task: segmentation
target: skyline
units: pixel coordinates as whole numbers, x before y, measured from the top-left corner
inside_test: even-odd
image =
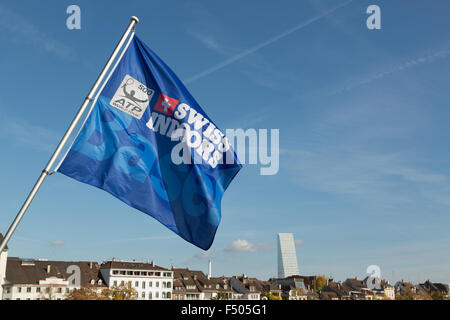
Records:
[[[0,1],[0,39],[5,45],[0,55],[0,124],[3,176],[0,185],[0,232],[4,234],[121,34],[131,15],[137,15],[141,20],[135,31],[186,83],[190,91],[220,128],[280,128],[280,172],[274,176],[260,176],[257,166],[244,166],[224,195],[222,220],[211,250],[204,252],[185,242],[153,219],[129,207],[105,193],[57,174],[49,177],[8,245],[11,256],[82,260],[120,258],[125,260],[154,259],[162,265],[186,265],[207,270],[207,260],[212,259],[218,274],[233,274],[238,268],[233,261],[240,259],[239,272],[266,279],[276,274],[276,233],[291,232],[298,241],[296,249],[301,258],[300,274],[323,274],[337,279],[367,276],[366,267],[380,265],[382,278],[419,282],[430,280],[450,283],[450,237],[448,233],[450,201],[450,153],[445,143],[450,132],[446,120],[449,116],[450,28],[446,14],[450,9],[449,2],[437,1],[431,7],[424,1],[376,1],[382,11],[382,30],[370,31],[365,26],[366,8],[375,1],[283,1],[279,3],[258,3],[257,11],[253,2],[212,3],[207,1],[188,2],[175,6],[168,2],[131,1],[125,5],[108,3],[111,12],[103,12],[104,2],[78,1],[82,16],[81,30],[67,30],[65,23],[68,1],[50,1],[43,4]]]

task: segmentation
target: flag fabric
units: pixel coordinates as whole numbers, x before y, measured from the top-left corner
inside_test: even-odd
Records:
[[[134,34],[118,63],[97,98],[84,125],[57,171],[84,183],[103,189],[132,207],[151,216],[184,239],[205,250],[210,249],[221,218],[221,200],[224,192],[241,167],[235,154],[227,139],[194,99],[176,75],[156,54]]]

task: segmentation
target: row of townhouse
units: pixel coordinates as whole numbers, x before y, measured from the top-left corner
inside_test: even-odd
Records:
[[[6,247],[0,254],[0,299],[7,300],[39,300],[43,299],[58,300],[65,299],[71,290],[89,286],[100,292],[105,289],[123,286],[135,288],[137,300],[172,300],[173,280],[173,271],[157,266],[153,262],[149,263],[130,261],[107,261],[101,264],[91,261],[50,261],[43,259],[23,259],[15,257],[8,257],[8,248]],[[3,237],[0,233],[0,242]]]
[[[343,282],[328,281],[320,291],[315,291],[317,276],[292,276],[280,279],[275,278],[264,281],[244,275],[228,277],[212,277],[210,263],[208,275],[198,271],[173,267],[169,269],[157,266],[152,262],[144,262],[113,260],[100,264],[92,261],[56,261],[25,259],[8,256],[7,246],[0,254],[0,299],[13,300],[65,299],[71,290],[89,286],[99,291],[116,287],[125,286],[134,288],[137,300],[209,300],[213,299],[238,300],[280,299],[287,300],[369,300],[411,297],[415,299],[430,298],[435,295],[449,298],[449,286],[445,284],[428,282],[417,285],[402,281],[397,282],[394,287],[382,279],[379,289],[369,289],[368,278],[361,280],[350,278]]]
[[[177,268],[173,267],[172,270],[174,272],[173,299],[178,300],[208,300],[212,299],[233,300],[257,300],[275,298],[290,300],[304,300],[317,298],[310,289],[306,287],[303,281],[300,277],[291,277],[284,279],[272,279],[265,281],[243,275],[228,277],[211,277],[211,271],[206,275],[201,271],[190,270],[187,268]]]
[[[375,285],[370,288],[367,282],[369,278],[359,280],[356,278],[349,278],[343,282],[328,281],[327,285],[320,291],[319,298],[322,300],[382,300],[386,299],[395,300],[395,288],[386,281],[382,280],[375,286]]]
[[[174,279],[173,296],[174,300],[208,300],[215,299],[238,300],[243,299],[243,294],[236,290],[231,284],[230,278],[226,277],[212,277],[210,273],[206,275],[201,271],[190,270],[187,268],[181,268],[171,267],[174,274]]]
[[[393,286],[384,280],[380,280],[378,285],[372,289],[368,287],[368,278],[359,281],[357,278],[350,278],[343,282],[339,282],[329,281],[325,287],[320,291],[320,299],[327,300],[376,300],[387,299],[394,300],[399,298],[402,299],[432,299],[435,294],[442,298],[449,298],[449,285],[440,283],[433,283],[430,281],[421,284],[415,285],[411,283],[403,281],[399,281]]]
[[[433,283],[428,280],[421,284],[415,285],[411,283],[402,280],[396,283],[395,288],[396,293],[400,298],[419,299],[432,299],[435,294],[445,299],[450,299],[450,287],[448,284],[438,283]]]

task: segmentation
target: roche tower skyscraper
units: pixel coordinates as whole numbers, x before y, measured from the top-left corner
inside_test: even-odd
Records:
[[[283,278],[294,275],[299,275],[299,271],[298,266],[294,238],[292,233],[279,233],[278,236],[278,278]]]

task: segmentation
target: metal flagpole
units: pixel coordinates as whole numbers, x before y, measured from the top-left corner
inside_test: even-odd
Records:
[[[89,104],[93,99],[94,95],[121,49],[134,27],[139,21],[138,17],[132,16],[129,24],[127,28],[101,72],[74,118],[58,145],[45,168],[40,175],[34,186],[26,199],[16,217],[6,233],[2,242],[0,245],[0,251],[1,253],[27,210],[42,184],[45,179],[50,173],[50,171],[61,152],[77,125]]]

